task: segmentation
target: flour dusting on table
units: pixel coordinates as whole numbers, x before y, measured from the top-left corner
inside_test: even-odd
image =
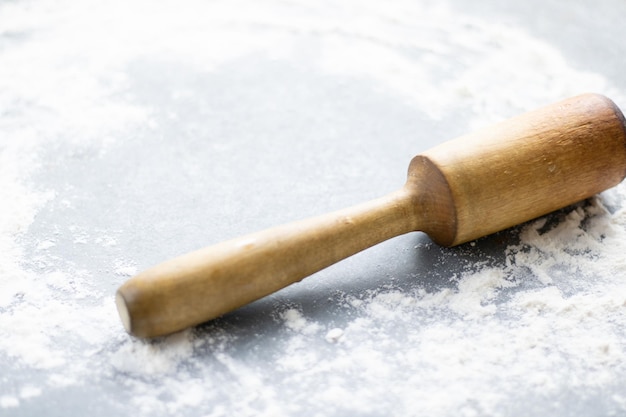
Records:
[[[164,143],[177,143],[179,131],[192,135],[211,116],[210,96],[183,83],[141,91],[150,73],[137,70],[148,62],[174,74],[179,65],[190,70],[183,78],[201,79],[251,56],[263,56],[260,62],[307,66],[310,93],[321,79],[366,82],[375,92],[398,101],[431,120],[462,112],[467,129],[584,91],[600,91],[617,100],[626,96],[600,75],[573,68],[558,50],[518,28],[463,15],[445,2],[343,2],[333,7],[305,1],[253,3],[156,1],[38,1],[0,4],[0,332],[0,414],[30,413],[37,401],[48,402],[74,390],[95,388],[86,394],[113,410],[120,404],[129,404],[135,415],[279,416],[286,415],[447,415],[451,416],[553,414],[592,407],[601,415],[626,414],[626,248],[626,185],[621,185],[596,197],[505,233],[508,244],[500,259],[469,263],[457,273],[442,271],[440,287],[375,285],[366,290],[328,294],[328,309],[338,313],[330,320],[293,302],[275,304],[272,313],[239,326],[236,318],[219,320],[155,341],[143,341],[126,336],[117,316],[112,294],[118,284],[139,270],[132,251],[146,244],[139,236],[129,237],[88,210],[94,206],[106,214],[115,210],[109,200],[126,202],[134,197],[116,193],[110,180],[117,166],[88,164],[118,158],[130,180],[151,180],[153,173],[126,159],[124,144],[150,137],[149,146],[139,148],[149,156]],[[198,122],[177,124],[173,134],[163,127],[183,117],[177,104],[191,98]],[[140,213],[115,213],[121,225],[130,230],[156,207],[147,204]],[[175,165],[191,191],[201,171],[192,162]],[[440,253],[444,262],[456,262],[458,253],[480,249],[473,243]],[[167,95],[167,106],[140,101],[141,93]],[[198,148],[162,148],[186,162]],[[232,145],[212,136],[215,155],[232,150]],[[282,94],[256,85],[263,98]],[[245,120],[254,119],[256,110],[243,104]],[[295,110],[278,106],[275,113],[288,118]],[[229,119],[219,125],[226,136],[234,121]],[[176,206],[181,195],[166,195],[168,204]],[[56,212],[64,216],[67,226],[52,221]],[[46,187],[35,180],[57,175]],[[164,228],[161,223],[152,225],[156,235]],[[45,160],[46,155],[59,155],[59,161]],[[235,82],[227,87],[242,95]],[[427,252],[432,243],[414,249]]]

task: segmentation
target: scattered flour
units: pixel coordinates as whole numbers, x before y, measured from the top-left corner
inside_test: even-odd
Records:
[[[344,333],[342,329],[338,328],[333,328],[326,333],[325,340],[330,343],[336,343],[340,340]]]
[[[290,308],[280,314],[280,316],[284,321],[285,326],[289,329],[295,331],[299,332],[303,334],[312,334],[316,333],[320,330],[320,326],[316,323],[309,322],[302,314],[301,312],[294,308]]]
[[[120,261],[118,261],[114,272],[118,275],[128,277],[132,276],[138,273],[139,272],[136,265],[124,263]]]
[[[18,396],[14,396],[6,395],[0,396],[0,409],[5,408],[15,408],[20,406],[20,400],[29,400],[38,396],[41,395],[41,389],[36,387],[27,385],[22,388],[19,392]]]
[[[581,401],[602,415],[626,414],[626,400],[622,392],[626,372],[626,185],[622,185],[574,208],[528,223],[519,229],[519,242],[508,246],[504,263],[472,267],[439,289],[409,291],[386,288],[336,297],[341,314],[329,322],[294,305],[276,307],[274,327],[242,329],[223,320],[152,342],[128,338],[119,323],[110,290],[97,283],[97,275],[121,280],[137,271],[136,265],[124,259],[110,259],[108,271],[86,270],[46,255],[58,245],[58,236],[29,236],[29,229],[42,207],[56,200],[57,190],[43,190],[29,180],[39,170],[38,151],[53,143],[96,145],[103,152],[116,147],[115,133],[158,125],[150,109],[134,104],[125,68],[140,56],[169,57],[199,71],[209,71],[240,56],[261,51],[273,60],[297,61],[299,40],[314,37],[319,44],[314,69],[326,75],[366,78],[433,118],[462,107],[472,114],[472,127],[581,91],[594,90],[619,98],[625,93],[613,89],[603,77],[571,68],[557,50],[515,28],[460,15],[442,2],[343,2],[330,14],[323,5],[303,1],[232,4],[228,2],[176,1],[38,1],[0,4],[0,288],[0,412],[14,413],[45,396],[95,383],[103,387],[94,401],[113,409],[126,400],[136,415],[276,416],[287,415],[473,415],[574,414]],[[110,230],[73,227],[73,244],[115,248],[118,242]],[[24,248],[27,238],[35,239],[36,259],[27,259]],[[78,199],[58,201],[63,208],[80,207]],[[64,415],[71,414],[71,404],[65,404]],[[197,42],[214,37],[223,42]],[[447,80],[436,78],[445,71]]]
[[[9,396],[4,396],[0,397],[0,407],[5,408],[11,408],[18,407],[19,405],[19,399],[15,397]]]

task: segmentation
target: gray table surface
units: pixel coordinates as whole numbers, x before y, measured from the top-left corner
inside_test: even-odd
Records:
[[[252,231],[367,201],[401,187],[412,155],[482,125],[579,93],[595,90],[626,106],[626,45],[622,38],[626,3],[616,0],[600,2],[531,0],[520,2],[472,1],[323,2],[297,1],[31,1],[0,2],[0,214],[0,293],[0,416],[223,415],[626,415],[625,317],[619,304],[602,318],[589,313],[581,323],[563,331],[565,317],[540,311],[528,322],[529,313],[509,314],[506,306],[532,292],[555,290],[582,305],[611,287],[613,297],[621,297],[619,241],[594,247],[592,253],[615,267],[590,274],[559,259],[515,266],[515,251],[527,232],[544,226],[523,226],[452,249],[439,248],[419,233],[398,237],[348,259],[282,291],[197,328],[155,341],[136,340],[125,333],[115,312],[113,293],[129,275],[173,256]],[[576,212],[589,222],[610,218],[623,205],[621,190],[544,218],[549,226],[567,228]],[[611,354],[610,360],[598,361],[579,352],[596,341]],[[452,304],[453,295],[476,296],[481,302],[466,310]],[[499,340],[524,334],[538,340],[533,346]],[[467,290],[464,283],[475,283],[493,276],[498,283]],[[580,256],[592,264],[584,247]],[[435,295],[446,298],[438,308]]]

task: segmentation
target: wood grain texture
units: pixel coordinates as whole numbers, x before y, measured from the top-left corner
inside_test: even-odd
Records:
[[[284,225],[217,244],[163,263],[130,279],[118,291],[118,307],[128,319],[127,331],[137,336],[150,337],[169,333],[211,319],[278,290],[362,250],[395,236],[416,230],[416,207],[411,194],[402,190],[384,198],[326,215]]]
[[[413,231],[424,231],[438,243],[449,246],[469,241],[531,219],[586,198],[617,184],[626,176],[626,135],[623,115],[611,101],[603,96],[589,94],[566,100],[443,144],[415,157],[410,163],[407,182],[403,188],[383,198],[329,214],[277,227],[218,244],[160,264],[133,277],[119,288],[116,299],[122,322],[129,333],[143,338],[168,334],[207,321],[280,289],[360,251],[393,237]]]
[[[522,115],[488,128],[443,144],[429,150],[421,156],[429,159],[441,172],[446,179],[455,213],[453,238],[448,237],[452,231],[447,231],[445,236],[436,231],[426,230],[435,241],[443,245],[457,245],[507,228],[587,198],[619,183],[626,174],[626,146],[623,115],[613,102],[600,95],[589,94],[569,99]]]

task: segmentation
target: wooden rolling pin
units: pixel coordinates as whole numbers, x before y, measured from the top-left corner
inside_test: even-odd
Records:
[[[582,200],[619,183],[626,175],[626,129],[624,117],[613,101],[600,95],[588,94],[571,98],[508,120],[494,126],[439,145],[414,158],[410,163],[407,182],[403,188],[382,198],[333,213],[277,227],[214,245],[162,263],[131,278],[118,289],[116,303],[124,326],[129,333],[141,337],[165,335],[209,320],[265,296],[356,253],[390,238],[413,231],[424,231],[439,245],[452,246],[502,230]]]

